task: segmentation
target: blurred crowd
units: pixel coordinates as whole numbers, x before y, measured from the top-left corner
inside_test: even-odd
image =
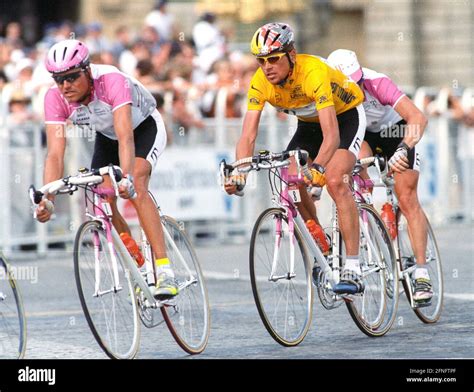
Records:
[[[140,29],[134,30],[124,24],[117,27],[111,40],[103,34],[103,26],[98,22],[87,24],[74,24],[68,21],[47,25],[41,40],[33,46],[25,46],[21,24],[14,21],[7,24],[0,38],[0,85],[1,111],[7,125],[13,126],[32,120],[41,121],[43,116],[43,96],[53,81],[42,63],[47,51],[56,42],[69,38],[79,39],[86,43],[90,50],[92,63],[114,65],[124,72],[133,76],[146,86],[155,96],[159,110],[163,113],[168,126],[170,143],[178,128],[182,134],[193,128],[204,129],[204,119],[216,116],[216,108],[220,90],[225,90],[225,118],[240,118],[245,110],[245,98],[250,79],[257,68],[257,63],[250,54],[229,50],[230,35],[221,30],[214,14],[204,13],[195,24],[189,37],[182,33],[176,21],[178,16],[170,13],[167,7],[167,0],[160,0],[146,16]],[[461,104],[459,94],[449,92],[449,112],[453,119],[468,126],[474,126],[474,109],[467,110]],[[428,95],[424,110],[430,115],[441,114]]]
[[[214,14],[204,13],[195,24],[189,37],[180,31],[175,21],[176,17],[168,11],[166,0],[160,0],[146,16],[140,29],[134,30],[126,25],[116,27],[113,39],[107,38],[103,32],[103,26],[98,22],[82,25],[66,21],[45,26],[43,38],[33,46],[25,46],[21,24],[15,21],[8,23],[0,39],[0,97],[7,126],[17,125],[32,120],[41,120],[43,116],[43,101],[44,95],[53,82],[43,63],[48,50],[53,44],[67,38],[74,38],[85,42],[91,52],[91,63],[114,65],[124,72],[135,77],[152,92],[162,113],[166,112],[165,121],[172,127],[185,133],[192,127],[204,129],[203,119],[215,116],[218,92],[225,88],[225,118],[241,118],[245,102],[246,88],[258,64],[250,55],[237,51],[229,51],[229,37],[220,30]],[[168,128],[170,139],[176,133]]]

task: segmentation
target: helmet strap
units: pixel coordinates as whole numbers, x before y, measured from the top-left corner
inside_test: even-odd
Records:
[[[284,87],[284,86],[289,78],[290,78],[293,72],[294,68],[294,62],[292,62],[289,52],[286,52],[286,56],[287,56],[289,62],[290,68],[288,75],[278,83],[279,88],[280,87]]]

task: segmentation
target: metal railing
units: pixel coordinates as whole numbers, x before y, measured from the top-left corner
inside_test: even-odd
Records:
[[[27,193],[28,186],[33,183],[39,186],[42,182],[43,168],[46,149],[42,144],[43,123],[28,123],[9,128],[3,120],[0,124],[0,174],[3,184],[0,194],[0,246],[7,254],[21,247],[34,246],[42,254],[54,243],[71,243],[76,229],[82,220],[80,205],[83,201],[80,195],[57,198],[55,219],[46,225],[33,221]],[[429,124],[420,145],[423,153],[420,179],[419,196],[425,209],[435,224],[441,224],[452,218],[474,219],[472,197],[474,190],[474,130],[453,120],[450,116],[447,102],[448,96],[441,91],[436,98],[436,103],[439,107],[440,115],[429,118]],[[187,229],[196,240],[219,242],[247,240],[256,215],[271,201],[267,182],[253,172],[244,198],[235,198],[231,201],[237,204],[238,212],[233,217],[218,219],[183,220]],[[204,119],[205,130],[191,129],[187,137],[188,151],[179,143],[171,147],[173,154],[188,153],[189,145],[205,147],[219,154],[224,153],[233,160],[236,143],[241,133],[242,118],[225,118],[226,91],[218,92],[215,118]],[[256,148],[278,151],[284,149],[296,128],[296,121],[294,117],[283,120],[277,118],[276,111],[268,104],[262,116]],[[83,137],[70,137],[66,152],[65,173],[74,173],[80,166],[89,166],[94,142]],[[473,108],[474,90],[466,89],[462,98],[466,110]],[[414,103],[423,102],[425,95],[432,92],[427,88],[420,88],[415,91]],[[317,211],[324,215],[330,202],[326,192]],[[165,105],[165,110],[172,110],[172,105]],[[216,175],[216,190],[220,186]],[[167,111],[165,118],[172,118]],[[168,122],[167,127],[173,127],[172,123]],[[159,183],[159,170],[156,179]]]

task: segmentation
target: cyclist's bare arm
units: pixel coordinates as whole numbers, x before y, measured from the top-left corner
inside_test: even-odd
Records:
[[[314,162],[324,167],[325,168],[338,148],[340,143],[339,128],[337,120],[336,113],[334,106],[329,106],[318,111],[323,137],[323,141]]]
[[[252,156],[254,151],[255,146],[255,142],[258,134],[258,128],[261,115],[261,111],[253,110],[249,110],[245,115],[243,123],[243,128],[241,136],[237,144],[236,151],[236,160],[247,157]],[[229,194],[235,194],[237,191],[237,185],[231,182],[225,183],[225,191]]]
[[[64,165],[64,159],[66,144],[65,129],[65,125],[59,124],[46,124],[47,148],[47,155],[45,161],[45,165],[43,177],[43,183],[45,184],[63,177]],[[52,194],[47,197],[53,201],[54,197]]]
[[[64,157],[66,145],[65,128],[64,124],[46,124],[47,148],[47,155],[45,160],[45,164],[43,176],[43,183],[45,184],[63,177],[64,165]],[[47,201],[42,201],[38,206],[36,212],[37,220],[44,223],[50,219],[52,212],[52,208]],[[48,194],[47,199],[51,201],[54,201],[55,196]]]
[[[124,176],[133,174],[134,163],[135,159],[135,150],[133,129],[131,111],[131,105],[127,104],[117,109],[113,112],[114,122],[114,129],[118,139],[119,147],[119,155],[120,165]]]
[[[261,115],[261,111],[253,110],[249,110],[245,115],[243,123],[243,130],[240,138],[237,145],[236,150],[236,160],[238,160],[247,157],[252,156],[254,151],[255,146],[255,142],[258,134],[258,128]]]
[[[407,96],[403,96],[399,101],[394,108],[399,115],[406,121],[407,127],[403,141],[405,143],[411,148],[412,148],[418,143],[422,136],[425,128],[427,124],[427,120],[425,115],[421,112]]]

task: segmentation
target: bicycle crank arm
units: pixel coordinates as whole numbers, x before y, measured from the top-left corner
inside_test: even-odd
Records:
[[[112,293],[116,293],[122,290],[122,287],[118,286],[120,287],[109,289],[110,290],[99,291],[94,293],[93,296],[94,297],[99,297],[106,294]]]
[[[286,279],[284,280],[289,280],[297,276],[296,275],[295,273],[291,274],[289,273],[285,275],[275,276],[270,276],[268,280],[270,281],[274,281],[275,282],[279,280]]]

